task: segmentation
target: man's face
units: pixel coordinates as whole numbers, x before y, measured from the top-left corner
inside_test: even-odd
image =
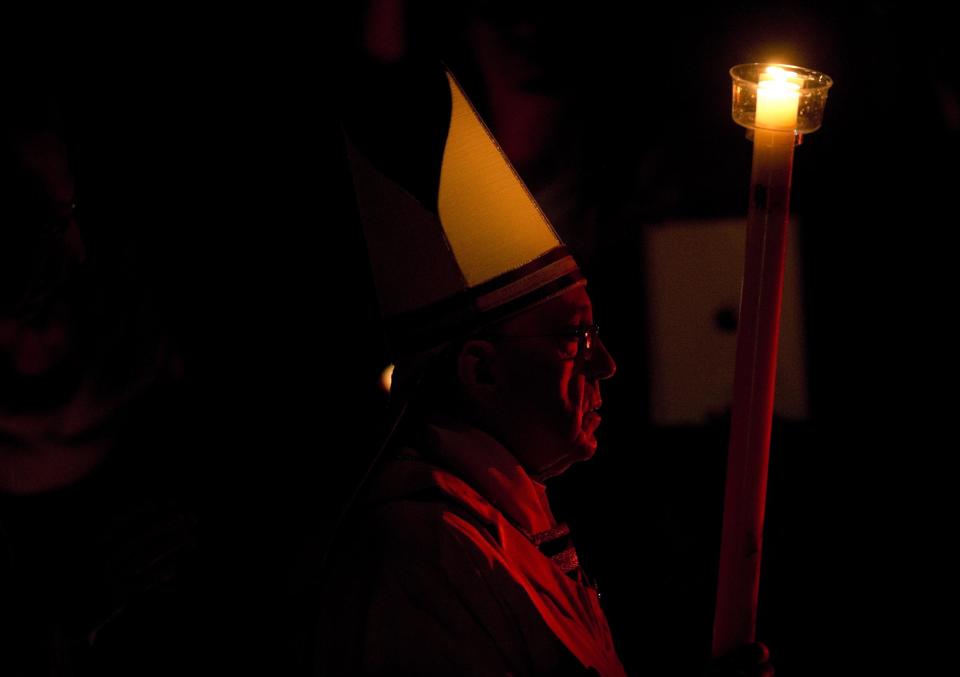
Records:
[[[497,353],[496,376],[498,387],[498,431],[527,470],[540,480],[563,473],[572,463],[593,457],[597,446],[595,432],[601,420],[597,410],[601,403],[599,380],[611,377],[616,369],[615,363],[601,341],[595,340],[589,359],[578,351],[578,339],[562,334],[593,322],[591,301],[584,287],[578,286],[553,299],[501,324],[494,330]]]
[[[74,270],[85,257],[84,246],[73,214],[74,186],[63,145],[53,133],[37,132],[15,135],[8,140],[18,182],[16,195],[7,196],[7,209],[0,217],[0,225],[3,229],[3,292],[13,296],[0,302],[0,359],[6,367],[24,375],[36,375],[50,371],[63,361],[71,347],[71,321],[61,285],[67,271]]]

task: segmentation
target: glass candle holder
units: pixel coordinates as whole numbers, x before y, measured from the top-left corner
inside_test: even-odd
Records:
[[[806,134],[817,130],[821,125],[828,92],[833,83],[832,79],[823,73],[792,65],[755,63],[737,65],[729,70],[733,81],[732,116],[736,123],[748,129],[771,129],[781,131],[793,131],[798,134]],[[796,109],[795,120],[791,111],[795,103]]]

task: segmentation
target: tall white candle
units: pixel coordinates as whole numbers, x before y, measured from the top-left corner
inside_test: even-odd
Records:
[[[755,640],[774,391],[793,156],[797,133],[808,133],[818,129],[827,92],[833,81],[824,74],[794,67],[789,70],[775,66],[746,64],[730,69],[734,80],[733,115],[738,123],[753,130],[754,145],[744,271],[738,327],[733,403],[713,641],[713,656],[722,656]],[[755,110],[748,90],[756,83]],[[799,116],[799,102],[804,99],[804,115]]]
[[[755,640],[765,502],[778,342],[791,177],[801,85],[790,72],[772,65],[761,73],[758,81],[752,170],[744,274],[741,297],[734,382],[734,394],[717,601],[713,645],[714,656],[720,656]]]

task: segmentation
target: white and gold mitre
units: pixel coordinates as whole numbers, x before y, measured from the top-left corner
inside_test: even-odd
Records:
[[[444,68],[441,75],[412,80],[409,88],[393,85],[394,111],[388,102],[368,107],[363,116],[367,130],[346,124],[347,144],[358,204],[382,313],[392,351],[399,355],[430,348],[526,309],[584,281],[579,268],[451,73]]]

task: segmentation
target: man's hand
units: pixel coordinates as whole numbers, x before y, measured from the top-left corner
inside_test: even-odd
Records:
[[[770,652],[764,644],[758,642],[745,645],[711,662],[708,669],[707,677],[773,677],[774,669],[770,661]]]

